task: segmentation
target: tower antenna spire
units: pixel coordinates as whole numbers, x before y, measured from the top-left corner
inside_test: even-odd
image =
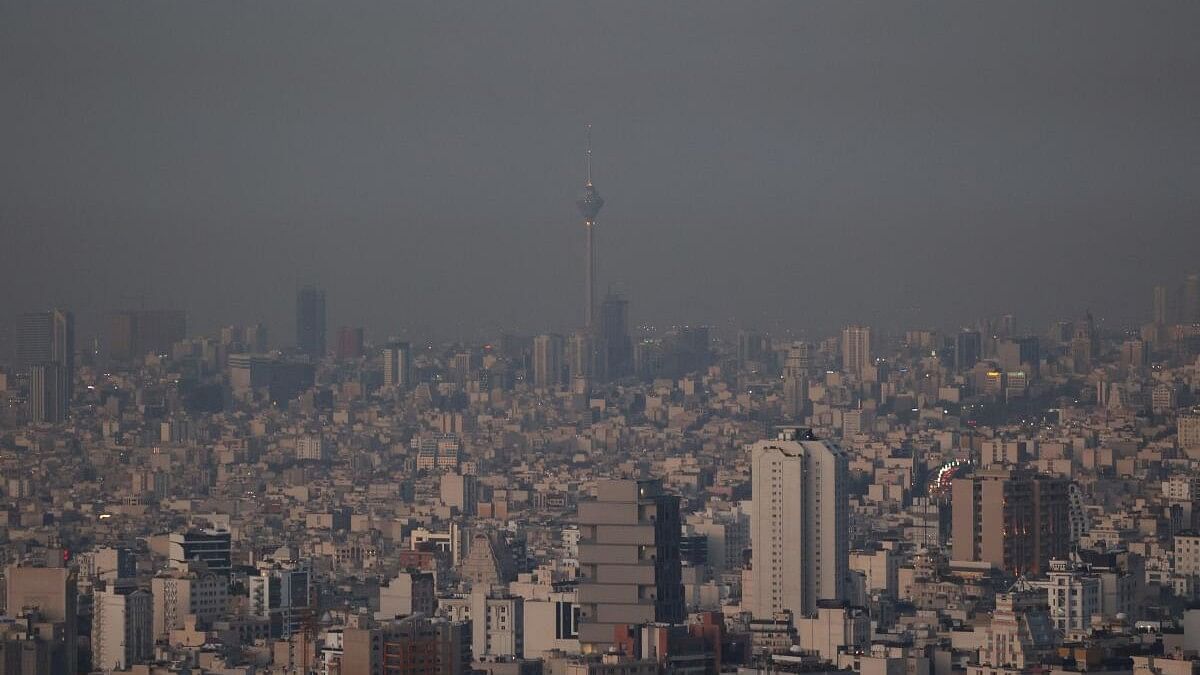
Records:
[[[586,158],[587,180],[586,185],[591,186],[592,184],[592,169],[591,165],[592,153],[591,132],[592,126],[589,122],[586,126]]]

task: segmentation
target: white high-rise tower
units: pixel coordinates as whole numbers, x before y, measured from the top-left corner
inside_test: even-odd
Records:
[[[753,510],[751,519],[753,604],[751,610],[755,618],[770,618],[777,612],[788,610],[796,616],[815,613],[818,600],[844,600],[849,558],[847,477],[848,467],[847,456],[833,443],[815,438],[809,429],[797,427],[781,427],[775,439],[760,441],[750,446],[752,469]]]

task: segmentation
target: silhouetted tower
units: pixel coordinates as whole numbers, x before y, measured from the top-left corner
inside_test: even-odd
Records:
[[[601,305],[599,322],[600,340],[604,354],[605,375],[609,379],[617,379],[631,374],[633,363],[633,349],[628,329],[628,303],[622,296],[610,292]]]
[[[587,128],[587,146],[586,150],[587,170],[587,178],[583,194],[577,203],[580,213],[584,219],[586,233],[585,290],[585,325],[590,328],[593,324],[595,317],[595,277],[596,255],[594,241],[594,227],[597,215],[605,202],[593,186],[591,167],[591,124]]]
[[[312,286],[304,286],[297,292],[296,315],[296,338],[298,350],[315,358],[322,358],[326,351],[326,326],[325,291]]]

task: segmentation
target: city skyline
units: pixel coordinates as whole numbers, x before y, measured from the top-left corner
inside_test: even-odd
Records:
[[[0,675],[1200,675],[1200,123],[1200,2],[1065,3],[635,1],[520,3],[274,0],[0,1],[0,501]]]
[[[620,283],[637,322],[728,324],[774,329],[777,306],[826,330],[856,321],[945,327],[966,317],[1020,311],[1040,323],[1090,310],[1110,323],[1141,317],[1145,287],[1196,271],[1186,252],[1197,248],[1196,205],[1185,188],[1199,182],[1191,148],[1200,142],[1186,102],[1200,50],[1182,31],[1199,10],[1181,2],[1151,16],[1117,3],[1099,3],[1086,13],[1032,3],[975,12],[948,8],[937,31],[898,7],[777,5],[773,22],[702,2],[691,14],[641,7],[453,11],[453,4],[401,16],[382,6],[333,20],[320,6],[289,5],[289,23],[270,22],[269,2],[218,41],[202,39],[218,20],[217,6],[161,7],[132,19],[133,4],[122,7],[76,6],[68,19],[55,9],[9,6],[0,25],[0,62],[39,78],[38,97],[12,90],[26,80],[6,77],[3,92],[21,104],[0,112],[0,134],[13,159],[0,174],[0,222],[11,243],[0,253],[6,289],[0,317],[55,306],[75,307],[82,327],[95,324],[94,311],[149,304],[186,310],[196,327],[262,320],[278,337],[290,331],[289,295],[308,282],[328,290],[331,325],[364,325],[371,334],[481,334],[498,326],[530,333],[574,327],[578,294],[562,292],[582,257],[573,206],[578,186],[580,129],[591,122],[604,151],[595,168],[605,177],[603,284]],[[130,49],[129,72],[154,85],[157,98],[129,96],[120,84],[94,90],[87,81],[123,67],[122,54],[95,36],[107,31]],[[70,275],[38,276],[20,251],[52,251]],[[516,44],[491,37],[500,28],[550,37],[566,31],[578,41]],[[465,41],[453,50],[428,42],[452,15]],[[284,62],[257,58],[263,33],[298,58]],[[262,88],[224,74],[223,59],[246,65],[245,79],[276,83]],[[194,36],[188,49],[151,38],[156,33]],[[336,83],[330,100],[303,96],[326,79]],[[974,56],[955,66],[941,56],[965,48]],[[315,31],[330,45],[326,53],[305,37]],[[238,273],[209,278],[205,273],[225,264]],[[279,108],[289,110],[282,123],[262,124]],[[426,103],[416,107],[397,91],[415,92]],[[533,81],[523,63],[540,63]]]

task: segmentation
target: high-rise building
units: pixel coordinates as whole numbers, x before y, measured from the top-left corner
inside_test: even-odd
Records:
[[[863,326],[853,325],[845,328],[842,333],[843,372],[863,378],[873,363],[871,341],[871,328]]]
[[[66,568],[47,568],[8,566],[5,571],[6,595],[6,613],[10,616],[16,616],[26,609],[36,610],[44,621],[62,624],[64,648],[61,652],[64,669],[53,672],[76,673],[77,655],[76,645],[78,625],[76,573]]]
[[[955,370],[961,372],[973,368],[980,358],[982,349],[982,338],[980,332],[976,330],[962,330],[955,336]]]
[[[807,411],[808,397],[809,351],[809,344],[802,342],[795,342],[789,349],[786,357],[782,375],[783,381],[783,399],[782,414],[784,418],[795,421],[801,420]]]
[[[534,338],[533,347],[533,385],[538,388],[553,388],[559,386],[563,379],[563,363],[564,341],[560,335],[552,334],[543,334]]]
[[[65,420],[69,405],[69,378],[66,367],[56,363],[48,362],[36,364],[30,367],[30,376],[29,417],[32,424],[57,424]]]
[[[954,480],[952,484],[952,548],[954,559],[977,562],[987,562],[1010,574],[1035,576],[1047,571],[1051,558],[1066,559],[1069,553],[1071,529],[1070,518],[1069,481],[1061,478],[1001,468],[987,468],[973,476]]]
[[[576,330],[569,339],[566,350],[568,363],[569,377],[573,384],[577,380],[590,378],[593,374],[594,348],[594,340],[589,330]]]
[[[326,297],[324,291],[312,286],[304,286],[297,292],[296,309],[296,344],[299,351],[314,358],[323,358],[326,352]]]
[[[740,367],[745,368],[747,364],[761,362],[768,351],[768,338],[759,332],[741,330],[738,335],[737,361]]]
[[[260,563],[257,575],[248,577],[249,599],[249,610],[255,616],[267,619],[271,637],[287,637],[298,631],[312,615],[312,591],[310,566],[305,562],[288,561],[280,562],[267,560]]]
[[[599,337],[604,353],[605,377],[611,380],[627,376],[632,373],[633,351],[628,329],[628,302],[620,295],[609,293],[600,307],[600,326]]]
[[[406,390],[412,387],[411,370],[412,351],[411,346],[408,342],[393,341],[387,344],[382,351],[384,387],[392,387],[402,390]]]
[[[129,361],[143,357],[148,354],[171,354],[173,345],[186,337],[186,314],[179,310],[126,310],[113,313],[110,318],[108,337],[108,353],[110,358],[120,361]]]
[[[577,202],[578,209],[584,220],[586,237],[585,244],[585,325],[591,328],[595,319],[595,283],[596,254],[594,238],[594,228],[597,216],[605,202],[593,185],[591,161],[592,152],[591,145],[591,125],[588,125],[588,139],[586,152],[587,164],[587,178],[582,196]]]
[[[1182,322],[1188,324],[1200,323],[1200,274],[1193,273],[1186,276],[1184,283],[1183,293]]]
[[[93,669],[108,672],[115,670],[126,670],[132,665],[144,662],[152,656],[154,642],[152,629],[153,621],[153,606],[151,594],[145,590],[135,588],[131,589],[108,589],[95,592],[94,597],[91,640]]]
[[[1075,373],[1086,373],[1091,371],[1095,359],[1099,356],[1099,335],[1093,318],[1089,311],[1084,321],[1075,323],[1073,336],[1070,346],[1074,369]]]
[[[654,622],[683,622],[685,615],[681,578],[679,497],[664,493],[661,480],[599,480],[595,489],[595,498],[580,503],[578,517],[580,534],[579,553],[580,584],[578,591],[580,610],[579,640],[584,653],[602,653],[613,644],[615,626],[623,624],[638,624]]]
[[[364,329],[361,327],[351,327],[343,326],[339,328],[336,349],[336,358],[341,361],[358,359],[362,357],[364,353]]]
[[[1169,323],[1169,314],[1168,305],[1169,299],[1167,287],[1164,285],[1156,285],[1153,290],[1153,322],[1157,325],[1164,325]]]
[[[778,612],[789,611],[796,617],[816,612],[818,601],[845,599],[849,560],[849,538],[848,461],[844,452],[833,443],[815,438],[807,428],[782,427],[775,439],[760,441],[750,446],[753,507],[751,521],[752,573],[752,612],[755,618],[770,619]]]
[[[64,310],[57,309],[48,311],[23,314],[18,321],[16,339],[17,366],[30,367],[37,364],[52,363],[62,367],[66,376],[68,385],[65,393],[69,400],[72,393],[75,365],[75,330],[73,313]]]
[[[1005,338],[1000,340],[997,345],[997,355],[1001,368],[1007,372],[1024,371],[1033,377],[1039,372],[1040,356],[1040,343],[1037,337],[1030,336],[1021,338]]]

